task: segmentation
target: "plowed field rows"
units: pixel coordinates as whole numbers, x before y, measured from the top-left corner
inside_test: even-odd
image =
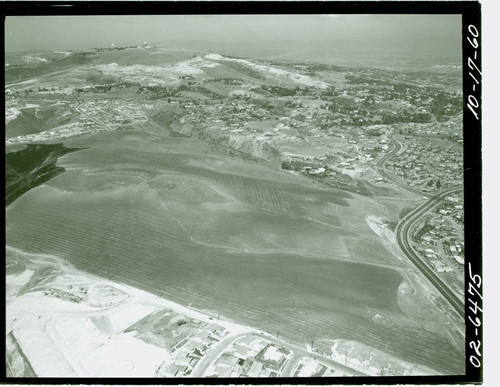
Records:
[[[415,328],[412,324],[390,327],[374,324],[366,309],[398,316],[405,321],[397,303],[397,290],[402,278],[396,271],[367,265],[354,264],[332,260],[307,260],[295,255],[242,253],[238,254],[195,244],[166,210],[160,208],[155,201],[137,200],[137,202],[87,199],[84,195],[68,194],[63,198],[46,195],[44,202],[38,202],[29,194],[17,200],[9,210],[7,243],[16,247],[60,255],[83,269],[105,276],[108,271],[113,278],[156,293],[158,289],[164,289],[172,300],[204,309],[221,309],[222,314],[242,322],[268,330],[277,329],[284,335],[300,340],[309,334],[351,338],[429,365],[429,359],[444,359],[441,367],[455,369],[459,366],[457,352],[443,340]]]
[[[297,213],[299,209],[297,205],[295,196],[288,191],[283,189],[275,182],[265,180],[230,174],[217,172],[212,170],[193,167],[186,167],[186,172],[195,174],[201,176],[206,176],[210,181],[214,183],[216,190],[249,205],[274,211],[293,213]]]
[[[14,226],[9,234],[8,243],[19,242],[17,238],[25,239],[28,235],[35,248],[44,251],[50,247],[57,246],[57,251],[66,253],[66,258],[72,257],[77,250],[98,258],[98,263],[106,265],[111,261],[120,261],[122,257],[131,255],[144,262],[151,262],[169,254],[178,254],[185,249],[187,238],[184,232],[172,218],[158,206],[149,205],[145,202],[138,206],[131,202],[115,201],[106,198],[101,201],[90,199],[86,200],[84,195],[71,194],[50,203],[50,212],[44,207],[31,207],[28,201],[15,202],[15,211],[20,211],[30,218],[21,231]]]
[[[322,203],[330,202],[342,206],[349,204],[341,197],[332,192],[328,193],[322,190],[307,189],[297,184],[283,183],[276,181],[249,177],[226,173],[217,172],[213,170],[190,166],[183,166],[178,169],[188,174],[193,174],[205,179],[213,184],[215,189],[248,205],[266,209],[273,211],[284,212],[295,214],[303,214],[308,207],[312,204],[318,205]]]
[[[189,159],[202,156],[143,151],[139,139],[136,150],[116,133],[113,142],[67,156],[62,164],[71,164],[71,173],[64,173],[17,199],[7,210],[6,244],[25,250],[60,256],[81,269],[158,294],[160,288],[167,299],[200,309],[219,310],[224,317],[271,332],[279,330],[282,336],[303,343],[319,336],[356,340],[379,349],[444,372],[458,373],[463,371],[463,355],[444,338],[423,330],[400,311],[396,292],[403,278],[398,271],[375,265],[384,260],[379,257],[388,253],[370,246],[379,240],[365,223],[366,214],[384,210],[379,204],[352,196],[353,205],[335,191],[291,183],[270,170],[260,178],[226,171],[231,167],[225,166],[224,172],[189,164]],[[117,171],[116,179],[124,184],[106,184],[104,179],[80,171],[105,172],[111,181],[110,171]],[[343,243],[346,235],[369,241],[356,249]],[[377,313],[394,321],[393,326],[379,325],[371,319]],[[338,218],[322,214],[326,204]],[[370,262],[374,265],[353,263],[349,259]],[[145,180],[139,184],[134,171]],[[128,180],[127,170],[135,177]],[[155,141],[150,148],[160,147]],[[125,147],[120,147],[120,141],[126,142]]]

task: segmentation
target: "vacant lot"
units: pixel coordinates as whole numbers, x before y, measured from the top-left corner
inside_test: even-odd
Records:
[[[463,358],[446,338],[424,330],[400,310],[397,294],[403,276],[389,266],[402,266],[381,245],[365,221],[366,214],[381,216],[385,207],[367,199],[333,190],[311,187],[305,180],[260,164],[252,164],[212,154],[195,140],[169,137],[161,133],[134,133],[124,132],[90,136],[69,142],[66,146],[91,147],[59,158],[58,164],[67,170],[45,184],[30,191],[14,202],[7,210],[7,244],[26,250],[58,255],[83,269],[157,293],[161,290],[166,298],[201,309],[219,310],[225,317],[272,332],[303,343],[322,337],[357,340],[410,361],[420,363],[444,373],[462,372]],[[381,324],[372,320],[375,313],[391,324]],[[352,243],[356,239],[364,241],[357,246]],[[258,173],[251,174],[252,165]]]

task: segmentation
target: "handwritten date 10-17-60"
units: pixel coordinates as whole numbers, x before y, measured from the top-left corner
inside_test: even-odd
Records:
[[[466,37],[468,41],[474,50],[472,59],[470,56],[467,58],[467,62],[468,68],[472,71],[469,71],[469,75],[474,81],[472,88],[472,92],[468,95],[467,100],[467,107],[473,114],[477,121],[479,118],[478,112],[479,106],[479,102],[475,94],[477,85],[480,85],[480,80],[482,73],[475,61],[477,60],[478,56],[479,43],[477,39],[479,36],[479,32],[475,26],[471,24],[468,27],[468,31],[470,35]]]

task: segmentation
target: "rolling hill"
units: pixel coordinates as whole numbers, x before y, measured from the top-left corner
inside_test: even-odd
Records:
[[[222,309],[224,316],[271,332],[276,330],[292,341],[308,341],[312,337],[337,337],[360,341],[408,360],[429,366],[441,372],[458,372],[462,365],[457,351],[443,336],[420,329],[398,306],[398,289],[404,279],[399,271],[405,267],[380,246],[378,240],[363,219],[366,212],[380,215],[384,209],[368,199],[336,190],[311,187],[304,179],[256,162],[250,163],[215,153],[197,139],[171,137],[165,132],[139,132],[122,130],[67,141],[67,146],[88,148],[60,157],[58,163],[66,171],[20,197],[7,208],[7,244],[21,249],[60,256],[84,270],[156,293],[161,289],[174,301],[201,309]],[[371,321],[373,312],[393,322],[391,326],[379,325]],[[364,249],[351,250],[351,241],[361,240],[366,244]]]

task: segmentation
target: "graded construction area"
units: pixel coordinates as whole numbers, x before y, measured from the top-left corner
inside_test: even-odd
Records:
[[[436,333],[425,329],[421,321],[404,313],[399,304],[398,292],[404,280],[403,272],[412,266],[388,252],[365,220],[367,214],[382,218],[387,208],[371,199],[333,189],[316,186],[306,179],[280,170],[270,164],[244,161],[217,154],[198,140],[176,137],[153,129],[145,132],[124,130],[87,136],[65,142],[68,148],[88,148],[59,158],[58,166],[65,167],[66,171],[20,197],[7,208],[7,245],[32,253],[52,254],[66,260],[80,269],[157,294],[183,305],[219,312],[225,318],[268,332],[275,332],[291,341],[304,345],[319,339],[342,339],[358,341],[413,363],[424,365],[444,374],[458,374],[464,371],[464,356],[445,331]]]

